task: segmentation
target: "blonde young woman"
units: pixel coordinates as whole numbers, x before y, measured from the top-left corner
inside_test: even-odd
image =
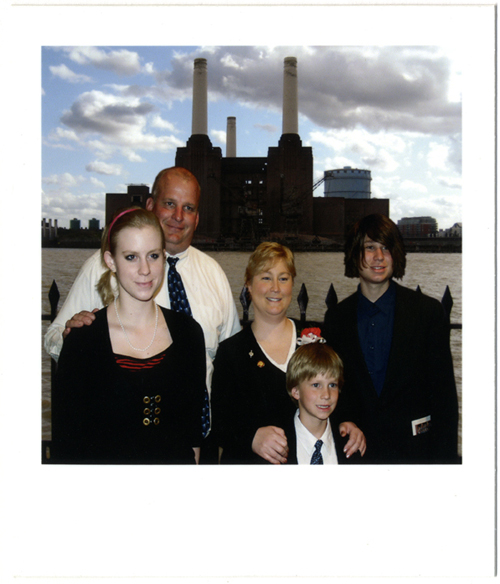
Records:
[[[297,328],[295,322],[287,317],[296,271],[292,252],[286,247],[274,242],[264,242],[257,247],[250,257],[245,274],[245,283],[250,293],[254,310],[254,319],[252,324],[220,345],[215,359],[212,386],[212,415],[215,438],[222,449],[221,463],[237,464],[286,463],[289,449],[284,428],[297,409],[286,391],[286,371],[288,363],[297,345]],[[359,450],[363,452],[366,446],[363,433],[353,424],[343,423],[341,430],[342,436],[349,435],[349,441],[345,448],[346,456],[350,456]]]
[[[75,330],[66,338],[58,364],[52,399],[52,456],[55,462],[94,463],[196,463],[201,441],[201,413],[205,388],[205,355],[202,329],[191,317],[158,306],[154,299],[162,284],[165,271],[164,235],[157,218],[152,212],[139,208],[130,208],[118,213],[103,234],[101,257],[107,268],[97,287],[106,307],[98,312],[92,325]]]

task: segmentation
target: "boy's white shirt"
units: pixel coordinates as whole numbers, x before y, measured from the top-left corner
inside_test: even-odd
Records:
[[[297,443],[297,460],[298,464],[310,464],[310,463],[317,439],[302,423],[299,417],[299,409],[296,410],[294,421]],[[329,419],[327,419],[327,426],[321,438],[323,442],[321,452],[324,464],[338,464],[337,456]]]

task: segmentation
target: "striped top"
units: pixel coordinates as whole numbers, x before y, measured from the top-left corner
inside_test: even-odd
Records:
[[[146,359],[142,359],[116,354],[114,354],[115,360],[118,365],[122,368],[133,371],[140,371],[146,369],[151,369],[161,363],[165,356],[167,348],[160,353],[156,355]]]

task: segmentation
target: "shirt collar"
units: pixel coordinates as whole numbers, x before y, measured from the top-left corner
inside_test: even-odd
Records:
[[[166,257],[174,257],[179,258],[179,262],[182,262],[182,260],[187,258],[189,254],[190,246],[185,250],[177,254],[169,254],[167,250],[166,255]]]
[[[301,441],[302,443],[310,453],[311,457],[315,449],[315,445],[318,439],[303,425],[299,417],[299,409],[297,409],[295,416],[297,439]],[[332,434],[330,428],[330,420],[328,417],[325,431],[320,439],[323,441],[322,450],[324,450],[325,454],[329,454],[333,448],[333,440],[328,439]]]
[[[376,308],[385,314],[387,314],[394,308],[396,293],[396,285],[391,279],[389,283],[389,287],[383,295],[374,303],[369,300],[362,294],[360,285],[358,285],[358,310],[362,313],[372,313],[374,308]]]

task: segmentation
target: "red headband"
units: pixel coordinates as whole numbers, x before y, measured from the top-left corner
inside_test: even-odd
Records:
[[[123,211],[116,216],[111,223],[108,230],[108,247],[110,247],[110,237],[112,229],[117,220],[123,215],[133,211],[137,211],[137,209],[135,208],[131,208]]]

